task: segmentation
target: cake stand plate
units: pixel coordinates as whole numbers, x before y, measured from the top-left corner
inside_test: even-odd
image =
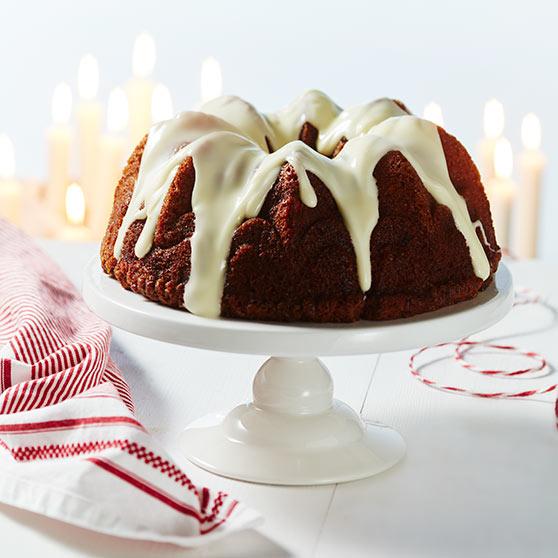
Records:
[[[83,288],[84,300],[95,313],[115,326],[139,335],[189,347],[246,354],[272,355],[257,372],[253,385],[253,401],[239,406],[227,413],[206,416],[189,425],[181,436],[180,447],[187,458],[199,466],[219,475],[252,482],[286,485],[328,484],[360,479],[388,469],[400,460],[405,452],[405,444],[400,434],[385,425],[364,421],[347,405],[334,399],[332,379],[327,369],[317,356],[369,354],[403,350],[458,339],[480,331],[496,323],[511,309],[513,302],[513,285],[510,271],[501,263],[492,284],[473,300],[413,318],[386,322],[360,322],[352,324],[281,324],[204,318],[154,303],[122,288],[120,284],[103,273],[97,256],[86,267]]]

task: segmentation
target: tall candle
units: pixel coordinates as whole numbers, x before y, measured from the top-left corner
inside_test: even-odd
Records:
[[[200,82],[201,103],[202,104],[222,95],[223,85],[221,67],[219,62],[214,57],[208,57],[202,62]]]
[[[156,62],[156,49],[153,37],[145,32],[136,37],[133,49],[132,64],[133,77],[127,85],[129,116],[130,145],[134,148],[148,131],[151,124],[151,107],[154,84],[149,77],[152,73]]]
[[[495,173],[494,164],[494,152],[496,143],[498,139],[502,134],[504,128],[505,120],[503,105],[497,99],[492,99],[485,103],[483,124],[484,130],[484,137],[481,141],[478,148],[480,172],[485,185],[492,179]]]
[[[99,148],[102,120],[102,105],[95,99],[98,91],[99,79],[99,72],[97,60],[91,55],[86,55],[81,59],[78,75],[78,88],[81,99],[77,108],[77,116],[79,147],[80,178],[87,206],[93,203],[97,194],[97,186],[99,162]]]
[[[72,93],[68,84],[60,83],[54,90],[52,101],[52,117],[53,123],[47,132],[48,168],[48,189],[47,193],[48,205],[51,213],[60,219],[64,218],[65,210],[65,198],[66,188],[69,182],[71,145],[72,135],[68,124],[70,119],[72,107]]]
[[[97,200],[91,209],[92,213],[91,218],[92,227],[95,238],[101,238],[104,233],[111,211],[115,189],[122,173],[126,147],[126,142],[124,134],[128,121],[128,104],[126,94],[122,88],[115,88],[109,95],[107,107],[107,132],[101,137],[99,175]]]
[[[433,102],[429,102],[425,107],[423,111],[423,118],[432,122],[441,127],[444,127],[444,122],[442,110],[439,104]]]
[[[91,232],[89,228],[84,225],[86,212],[86,205],[84,193],[81,187],[76,183],[71,183],[66,190],[65,202],[66,212],[66,224],[59,235],[62,240],[76,242],[85,242],[91,240]]]
[[[513,154],[510,142],[505,138],[502,137],[495,142],[494,149],[494,175],[487,183],[487,194],[490,202],[490,206],[497,240],[500,246],[505,250],[509,250],[510,244],[510,224],[511,214],[516,188],[511,178],[513,170]]]
[[[158,122],[172,118],[174,113],[171,95],[169,89],[163,84],[159,83],[154,88],[152,100],[151,113],[152,122]]]
[[[4,217],[14,224],[19,225],[21,218],[21,210],[22,192],[21,185],[15,178],[15,154],[13,144],[10,138],[5,134],[0,134],[0,217]]]
[[[522,124],[522,140],[524,149],[520,156],[520,183],[518,191],[516,230],[516,250],[519,257],[526,258],[536,258],[539,224],[540,191],[542,175],[545,165],[545,157],[540,150],[541,138],[541,128],[539,118],[532,113],[528,113],[524,118]]]

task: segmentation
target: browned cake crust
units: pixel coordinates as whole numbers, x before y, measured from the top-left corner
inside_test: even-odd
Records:
[[[370,241],[372,277],[372,288],[364,296],[359,287],[354,249],[347,229],[330,192],[316,176],[308,174],[319,200],[315,208],[306,207],[300,200],[298,180],[293,167],[285,163],[258,216],[247,220],[236,231],[232,240],[220,313],[226,317],[275,321],[345,322],[363,319],[382,320],[406,317],[433,310],[472,298],[491,281],[492,276],[484,282],[474,274],[468,248],[447,207],[438,204],[426,189],[413,168],[399,152],[391,151],[383,157],[374,170],[379,199],[379,219]],[[196,223],[190,202],[196,174],[190,157],[183,162],[167,195],[157,226],[151,251],[142,259],[135,258],[134,247],[143,227],[143,220],[133,223],[126,234],[121,259],[117,262],[113,255],[116,237],[131,198],[145,143],[145,137],[132,154],[116,189],[113,210],[101,248],[102,268],[126,288],[169,306],[183,308],[183,292],[190,273],[190,239]],[[500,251],[496,243],[489,206],[477,169],[465,149],[456,138],[439,129],[451,181],[466,201],[471,219],[482,224],[489,247],[479,231],[493,274],[498,266]],[[318,131],[307,123],[300,134],[302,140],[314,148]],[[344,142],[340,142],[335,154],[341,150]]]

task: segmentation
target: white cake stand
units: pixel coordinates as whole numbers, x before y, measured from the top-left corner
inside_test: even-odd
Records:
[[[95,257],[85,269],[83,295],[88,305],[99,316],[118,327],[139,335],[185,346],[236,353],[272,355],[257,372],[253,385],[253,402],[238,406],[227,414],[204,417],[189,425],[182,435],[180,443],[186,457],[198,466],[220,475],[252,482],[287,485],[329,484],[359,479],[384,471],[399,461],[405,453],[405,444],[399,433],[384,425],[362,421],[351,407],[333,398],[332,379],[327,369],[317,356],[367,354],[396,351],[458,339],[484,329],[499,321],[511,308],[513,301],[512,277],[505,265],[501,264],[492,285],[472,301],[414,318],[389,322],[362,322],[344,325],[293,325],[204,318],[156,304],[126,290],[102,272],[99,260]]]

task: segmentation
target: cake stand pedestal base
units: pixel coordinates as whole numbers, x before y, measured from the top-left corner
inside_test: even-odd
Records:
[[[360,479],[379,473],[395,465],[405,454],[405,444],[399,433],[389,427],[375,423],[365,423],[348,405],[333,398],[333,385],[330,373],[318,358],[297,359],[272,357],[265,362],[255,376],[253,387],[253,402],[239,405],[226,415],[209,415],[194,422],[183,432],[180,442],[181,450],[191,462],[213,473],[249,482],[285,485],[329,484]]]

